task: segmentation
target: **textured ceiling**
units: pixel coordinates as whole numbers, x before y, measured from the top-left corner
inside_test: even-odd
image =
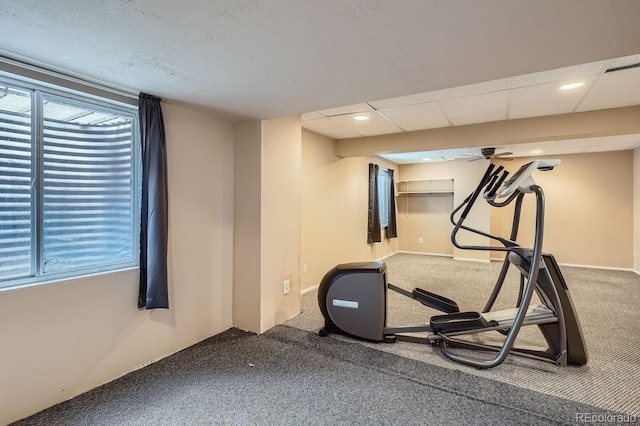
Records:
[[[194,0],[187,2],[147,0],[3,0],[0,10],[0,55],[133,93],[141,91],[207,110],[230,120],[265,119],[420,93],[434,93],[446,89],[640,53],[640,31],[636,20],[640,13],[638,0],[485,0],[481,1],[397,0],[244,0],[224,1]],[[440,100],[443,113],[458,110],[448,118],[454,124],[480,118],[455,96]],[[504,94],[498,89],[484,93],[491,105],[498,106]],[[483,112],[488,118],[507,113],[497,107]],[[430,105],[412,106],[414,116],[423,115]],[[383,131],[390,131],[391,123],[380,121],[376,124]],[[443,118],[434,116],[430,125],[442,125]],[[525,104],[532,96],[524,91],[520,97]],[[522,108],[514,104],[512,114],[521,114]]]

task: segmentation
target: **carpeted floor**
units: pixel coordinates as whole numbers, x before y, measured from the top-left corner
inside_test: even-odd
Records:
[[[361,345],[421,362],[427,365],[437,366],[594,406],[607,410],[640,416],[640,309],[640,276],[631,272],[562,267],[563,271],[581,322],[590,358],[587,366],[562,368],[551,364],[510,355],[503,364],[490,370],[480,370],[448,361],[434,346],[399,342],[388,344],[371,344],[333,335],[334,339]],[[450,258],[400,253],[386,259],[389,282],[409,290],[420,287],[457,301],[463,311],[481,311],[492,289],[501,266],[500,262],[484,263],[457,261]],[[389,292],[389,325],[428,323],[430,316],[438,313],[408,298]],[[303,312],[286,324],[316,333],[324,323],[317,304],[317,291],[303,295]],[[503,293],[496,304],[496,309],[513,307],[517,296],[517,274],[510,272]],[[524,327],[516,343],[521,346],[539,346],[544,343],[536,327]]]
[[[464,424],[469,425],[520,424],[534,425],[567,424],[586,418],[624,419],[620,413],[606,412],[581,403],[547,395],[500,382],[470,375],[464,372],[439,367],[363,346],[334,339],[321,338],[312,333],[282,325],[262,335],[256,335],[232,329],[112,382],[16,423],[17,426],[38,425],[376,425]]]

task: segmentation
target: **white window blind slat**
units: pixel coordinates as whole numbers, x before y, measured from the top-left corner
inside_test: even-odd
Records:
[[[31,275],[32,241],[32,190],[31,186],[32,174],[32,135],[30,111],[31,99],[31,92],[10,89],[6,87],[0,87],[0,119],[0,280],[15,277],[27,276]]]
[[[0,287],[39,280],[49,275],[62,277],[132,265],[137,262],[138,246],[136,240],[139,187],[135,184],[139,178],[136,130],[135,109],[112,105],[108,102],[69,97],[58,91],[35,87],[28,88],[12,87],[12,83],[0,81]],[[40,102],[35,114],[31,107]]]
[[[67,121],[60,119],[59,102],[45,101],[44,110],[43,139],[43,274],[69,269],[86,268],[101,264],[112,264],[133,260],[132,199],[132,121],[121,118],[114,124],[89,125],[72,118]],[[84,118],[88,118],[92,111],[83,105]],[[79,208],[83,209],[80,215],[75,210]],[[50,108],[54,113],[48,114]]]

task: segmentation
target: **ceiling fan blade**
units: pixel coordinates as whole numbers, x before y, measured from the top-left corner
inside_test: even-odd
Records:
[[[513,161],[513,158],[508,157],[504,157],[494,156],[493,159],[499,161]]]
[[[503,152],[495,154],[492,156],[496,157],[500,156],[513,155],[513,153],[511,152]]]

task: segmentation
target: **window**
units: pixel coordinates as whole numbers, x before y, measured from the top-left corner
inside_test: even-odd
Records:
[[[137,126],[137,109],[131,106],[64,91],[0,78],[0,288],[45,280],[134,266],[138,263],[139,229],[139,140]]]
[[[379,204],[378,202],[380,221],[380,226],[383,228],[389,226],[389,221],[390,201],[389,199],[390,195],[390,191],[391,179],[386,171],[379,171],[378,176],[378,196]]]

